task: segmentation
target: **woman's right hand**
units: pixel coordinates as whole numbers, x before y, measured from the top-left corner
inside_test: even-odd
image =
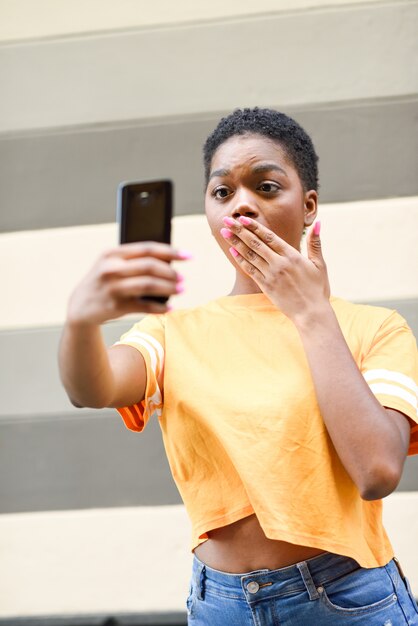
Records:
[[[182,278],[169,263],[190,258],[189,254],[175,249],[168,244],[152,242],[137,242],[120,245],[102,254],[71,295],[68,307],[67,320],[71,325],[97,325],[130,313],[138,312],[151,313],[165,313],[171,307],[154,301],[140,299],[144,296],[170,296],[182,292]]]

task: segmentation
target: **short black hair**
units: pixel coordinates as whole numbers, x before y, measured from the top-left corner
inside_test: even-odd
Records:
[[[222,118],[216,127],[206,140],[203,150],[206,187],[209,180],[212,159],[219,146],[232,136],[250,134],[259,134],[278,142],[285,151],[287,156],[292,162],[298,173],[305,191],[312,190],[317,191],[319,186],[318,177],[318,158],[312,140],[305,130],[293,119],[281,112],[271,109],[256,107],[252,108],[237,109],[227,116]]]

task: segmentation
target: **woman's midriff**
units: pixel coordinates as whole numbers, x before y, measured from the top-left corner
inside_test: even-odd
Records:
[[[288,566],[324,553],[323,550],[288,543],[283,541],[268,539],[265,535],[255,515],[251,515],[243,519],[224,527],[213,530],[208,533],[209,539],[197,547],[194,552],[198,559],[210,567],[225,572],[238,574],[261,569],[277,569]]]

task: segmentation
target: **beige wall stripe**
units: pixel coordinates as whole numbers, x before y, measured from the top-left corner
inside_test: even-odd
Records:
[[[0,517],[0,617],[118,611],[175,611],[184,609],[190,572],[191,556],[189,549],[189,523],[182,505],[167,507],[146,507],[5,515]],[[418,563],[414,549],[418,532],[418,492],[393,493],[385,500],[384,513],[385,526],[393,543],[395,551],[410,579],[414,592],[418,594]],[[164,576],[161,577],[161,563],[164,563]]]
[[[417,298],[418,294],[417,278],[411,268],[418,268],[418,248],[416,244],[416,234],[418,226],[418,197],[412,197],[348,203],[321,205],[320,210],[324,254],[328,265],[333,294],[355,301],[364,301]],[[118,232],[114,223],[102,225],[0,234],[0,273],[3,301],[0,313],[0,328],[17,328],[60,324],[64,320],[68,295],[102,250],[116,244]],[[195,260],[182,264],[182,271],[186,277],[186,292],[173,301],[176,307],[193,306],[229,292],[233,281],[233,268],[219,250],[209,231],[204,215],[191,215],[174,218],[174,244],[193,251]]]
[[[238,19],[224,23],[189,25],[162,30],[157,34],[150,30],[4,46],[0,55],[0,83],[5,86],[0,101],[0,132],[47,128],[169,116],[219,112],[241,106],[265,105],[286,107],[364,99],[400,97],[418,92],[418,73],[412,60],[418,56],[418,3],[375,3],[365,5],[353,4],[343,8],[294,14],[275,14],[247,20]]]
[[[110,0],[74,0],[70,3],[63,0],[39,0],[35,3],[24,0],[3,0],[0,6],[0,42],[10,42],[16,40],[64,36],[108,30],[112,31],[122,29],[152,27],[160,25],[175,25],[179,23],[227,19],[246,16],[250,17],[265,13],[274,13],[317,9],[318,8],[343,6],[349,4],[362,4],[365,0],[260,0],[256,3],[251,0],[213,0],[209,3],[198,2],[192,3],[188,0],[155,0],[151,3],[145,1],[119,0],[117,4]],[[368,0],[368,4],[378,2],[382,0]]]

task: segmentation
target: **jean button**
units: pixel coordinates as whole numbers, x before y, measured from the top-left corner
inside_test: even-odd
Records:
[[[252,594],[253,594],[257,593],[260,587],[258,583],[256,581],[252,581],[247,584],[247,591]]]

